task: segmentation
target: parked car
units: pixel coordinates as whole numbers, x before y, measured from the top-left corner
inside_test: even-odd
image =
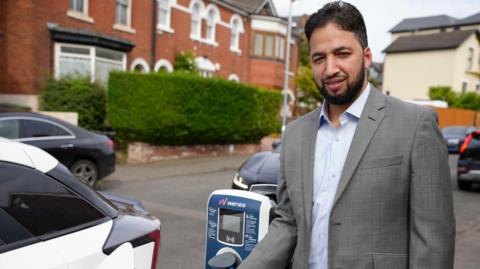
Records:
[[[448,152],[451,153],[458,153],[460,149],[460,148],[468,134],[469,134],[477,130],[478,130],[478,128],[474,126],[450,126],[442,129],[441,131],[443,135],[446,145],[447,143]]]
[[[66,122],[49,116],[28,112],[0,112],[0,137],[4,137],[35,146],[40,148],[46,151],[52,155],[68,168],[79,179],[92,187],[101,179],[115,171],[115,154],[112,140],[105,135],[94,133],[78,127]]]
[[[274,149],[271,151],[267,151],[256,153],[242,164],[233,178],[232,189],[249,190],[253,184],[265,184],[269,185],[274,184],[276,186],[280,172],[280,154],[281,146],[278,140],[273,143]]]
[[[125,268],[148,269],[155,268],[160,244],[160,221],[145,211],[139,201],[109,194],[100,194],[76,179],[64,165],[43,150],[32,146],[6,139],[0,137],[0,265],[2,269],[19,268],[54,269],[75,268]]]
[[[459,151],[459,156],[457,170],[457,180],[459,189],[464,190],[469,190],[473,183],[480,183],[480,131],[476,131],[468,135],[461,147]]]

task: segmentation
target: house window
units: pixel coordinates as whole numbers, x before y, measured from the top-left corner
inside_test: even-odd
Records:
[[[470,47],[469,49],[468,47],[468,53],[467,66],[467,70],[471,70],[473,66],[473,61],[474,49]]]
[[[480,83],[477,83],[475,89],[477,92],[480,91]]]
[[[238,51],[239,43],[239,30],[238,21],[236,20],[234,20],[232,25],[231,32],[231,48],[233,49],[237,49]]]
[[[276,36],[276,51],[275,56],[277,59],[284,60],[285,48],[285,39],[284,37]]]
[[[257,33],[255,33],[254,44],[254,55],[257,56],[263,56],[263,34]]]
[[[168,73],[173,72],[173,67],[171,63],[167,60],[165,59],[161,59],[155,64],[154,69],[154,71],[157,72],[163,72],[161,71],[170,72]]]
[[[469,82],[464,82],[466,81],[462,82],[462,93],[465,93],[467,91],[468,83]]]
[[[240,80],[238,76],[239,75],[237,75],[233,73],[228,76],[228,80],[238,82],[240,82]]]
[[[272,33],[264,33],[256,32],[254,38],[253,55],[258,57],[275,59],[284,60],[285,56],[285,38],[282,36],[276,35]]]
[[[192,7],[191,24],[191,36],[198,37],[200,37],[201,24],[200,9],[200,5],[199,3],[195,3]]]
[[[237,15],[233,15],[230,22],[231,32],[231,41],[230,50],[236,52],[240,52],[240,34],[243,33],[243,26],[241,18]]]
[[[208,11],[207,19],[206,38],[207,40],[214,41],[215,37],[215,11],[212,9]]]
[[[148,64],[145,60],[141,58],[136,58],[131,64],[130,70],[134,72],[145,73],[149,72],[150,70],[150,68]]]
[[[87,14],[87,3],[84,3],[88,0],[69,0],[69,9],[76,12]]]
[[[264,41],[265,42],[264,47],[264,56],[269,58],[273,58],[274,54],[274,35],[265,35],[264,38],[265,38]]]
[[[107,83],[110,72],[114,70],[125,70],[126,62],[126,57],[125,53],[108,49],[101,48],[93,46],[89,46],[57,43],[55,46],[55,77],[58,78],[69,76],[83,76],[90,77],[92,82],[96,81],[105,84]]]
[[[161,28],[170,28],[170,7],[169,0],[158,0],[158,27]]]
[[[121,25],[130,26],[130,20],[131,4],[130,0],[116,0],[116,9],[115,7],[116,13],[116,23]]]

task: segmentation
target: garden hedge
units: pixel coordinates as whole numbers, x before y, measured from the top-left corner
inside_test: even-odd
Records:
[[[262,137],[278,130],[279,126],[278,119],[281,101],[281,94],[270,90],[260,89],[221,79],[204,78],[194,74],[176,73],[157,73],[143,74],[135,73],[115,72],[110,74],[108,89],[108,100],[107,111],[109,124],[115,129],[119,138],[131,141],[142,141],[155,144],[170,145],[201,144],[257,143]]]
[[[80,127],[93,130],[103,130],[106,117],[106,89],[99,84],[90,82],[89,78],[77,77],[67,77],[59,80],[49,79],[42,89],[40,100],[40,109],[48,111],[78,112],[78,123]]]

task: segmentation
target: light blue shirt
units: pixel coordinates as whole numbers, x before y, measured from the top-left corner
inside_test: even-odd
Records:
[[[346,158],[360,117],[367,100],[370,90],[370,86],[368,83],[366,88],[363,92],[346,111],[341,114],[339,118],[340,124],[339,128],[334,128],[328,116],[328,109],[326,105],[322,106],[319,129],[318,130],[315,148],[315,157],[313,181],[313,197],[312,220],[312,232],[309,257],[309,269],[328,269],[328,242],[329,220],[335,196]]]

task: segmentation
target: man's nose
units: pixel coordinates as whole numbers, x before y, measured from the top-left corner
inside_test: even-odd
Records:
[[[339,72],[339,68],[336,59],[333,57],[327,57],[326,60],[325,75],[327,76],[331,76]]]

